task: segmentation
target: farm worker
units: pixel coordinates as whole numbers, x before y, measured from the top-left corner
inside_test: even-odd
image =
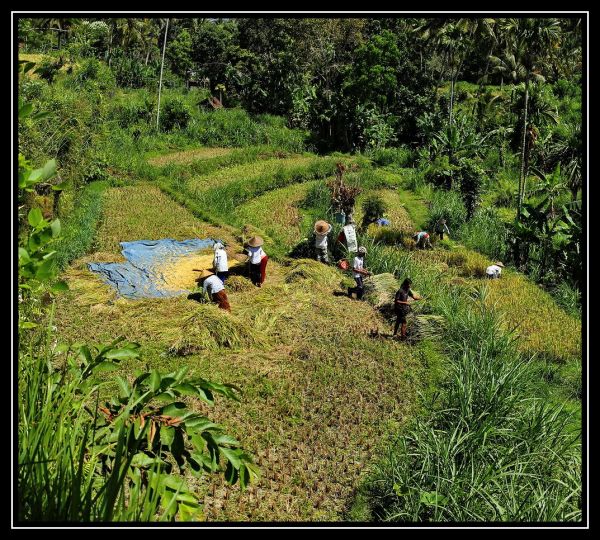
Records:
[[[216,242],[214,245],[214,250],[213,269],[218,278],[224,283],[228,275],[228,257],[226,252],[222,243]]]
[[[315,241],[316,261],[327,263],[329,262],[328,253],[328,242],[327,238],[333,227],[327,222],[323,220],[320,220],[315,223],[314,229],[315,235]]]
[[[432,247],[431,245],[429,233],[425,231],[418,231],[414,236],[416,243],[417,247],[424,248],[428,247]]]
[[[203,270],[199,277],[201,281],[203,278],[203,292],[209,294],[212,301],[218,304],[218,307],[231,312],[230,306],[227,295],[224,289],[224,285],[220,278],[211,271],[209,270]]]
[[[502,269],[504,266],[502,262],[497,262],[492,265],[491,265],[486,268],[486,275],[488,279],[495,279],[500,278]]]
[[[395,294],[394,309],[397,316],[393,336],[397,335],[398,328],[401,324],[401,339],[406,339],[406,317],[411,310],[408,300],[409,296],[415,300],[419,300],[422,298],[415,294],[410,288],[412,281],[407,277],[403,282],[400,288]]]
[[[364,268],[364,258],[367,252],[364,246],[359,247],[353,263],[353,276],[356,282],[357,286],[347,290],[350,297],[353,293],[357,293],[357,299],[361,300],[364,293],[363,277],[371,275],[371,272]]]
[[[384,217],[381,217],[377,219],[375,223],[380,226],[389,226],[390,224],[390,220]]]
[[[261,246],[264,244],[264,240],[259,236],[253,236],[247,243],[246,251],[248,252],[249,275],[251,280],[254,285],[260,287],[264,281],[266,273],[266,265],[268,258]]]
[[[446,223],[446,219],[442,218],[436,223],[435,230],[436,234],[438,235],[441,240],[443,240],[444,236],[444,232],[449,235],[450,233],[449,229]]]
[[[338,236],[337,240],[345,245],[349,253],[353,253],[357,251],[358,245],[356,235],[356,225],[353,219],[352,221],[345,225]]]

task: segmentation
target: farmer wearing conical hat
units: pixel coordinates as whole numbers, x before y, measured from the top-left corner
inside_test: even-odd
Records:
[[[488,279],[496,279],[501,277],[501,273],[504,266],[502,262],[495,262],[494,264],[487,267],[486,270],[486,275]]]
[[[203,270],[198,279],[199,281],[203,281],[203,289],[204,293],[208,294],[213,302],[217,303],[219,308],[232,312],[231,310],[227,295],[224,289],[224,285],[220,278],[211,271],[209,270]]]
[[[323,220],[320,220],[315,223],[314,231],[315,235],[315,243],[316,261],[327,263],[329,262],[328,253],[328,242],[327,238],[333,227],[327,222]]]
[[[222,243],[216,242],[213,247],[214,248],[213,271],[219,278],[224,284],[228,274],[228,257],[226,252]]]
[[[266,277],[266,266],[268,258],[261,246],[264,244],[264,240],[259,236],[253,236],[246,244],[246,250],[248,254],[249,275],[252,282],[256,287],[261,287]]]
[[[421,297],[413,292],[410,287],[412,283],[411,278],[406,278],[403,282],[400,288],[395,294],[394,309],[397,316],[393,335],[396,336],[400,325],[401,325],[401,338],[402,340],[406,339],[406,323],[407,325],[406,317],[411,310],[410,304],[408,300],[409,296],[415,300],[421,300]]]
[[[353,263],[353,276],[358,286],[348,289],[348,293],[351,298],[353,293],[356,293],[357,299],[362,299],[364,292],[363,278],[372,274],[364,266],[364,258],[367,252],[365,246],[359,247]]]

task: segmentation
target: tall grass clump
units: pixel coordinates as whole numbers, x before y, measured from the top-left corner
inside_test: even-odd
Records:
[[[102,196],[108,185],[108,181],[97,181],[85,186],[75,201],[75,207],[71,214],[64,219],[63,234],[56,248],[55,263],[58,269],[64,269],[70,262],[86,253],[92,246],[97,225],[102,215]]]
[[[366,154],[375,163],[380,166],[388,166],[392,165],[396,168],[404,168],[413,166],[415,162],[415,153],[409,148],[402,146],[403,147],[391,148],[373,148]]]
[[[430,213],[428,226],[430,231],[441,218],[445,218],[452,235],[452,233],[457,230],[466,222],[467,216],[467,211],[460,195],[457,191],[434,190],[432,194],[430,205]]]
[[[476,250],[494,259],[502,260],[506,257],[509,230],[493,208],[484,208],[475,213],[474,217],[469,221],[463,224],[458,231],[458,236],[462,244],[469,248]]]
[[[436,522],[511,521],[527,522],[579,521],[581,517],[581,458],[580,435],[570,426],[571,416],[561,407],[535,398],[536,380],[532,363],[517,352],[513,336],[504,330],[497,314],[485,306],[485,289],[481,289],[474,300],[456,296],[437,303],[446,320],[445,345],[450,361],[449,370],[440,392],[426,400],[423,408],[431,413],[425,418],[419,418],[389,446],[387,454],[376,468],[366,488],[372,519],[377,521]]]

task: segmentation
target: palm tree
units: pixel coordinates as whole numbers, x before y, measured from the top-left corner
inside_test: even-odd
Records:
[[[521,162],[519,184],[517,217],[520,218],[525,186],[526,149],[527,145],[528,121],[528,107],[530,84],[534,82],[544,82],[545,78],[541,73],[549,48],[555,46],[560,43],[561,27],[558,19],[553,18],[537,19],[530,18],[516,19],[500,19],[498,25],[505,37],[508,48],[502,57],[491,56],[490,60],[494,65],[495,71],[509,77],[514,82],[524,82],[525,90],[521,152]]]

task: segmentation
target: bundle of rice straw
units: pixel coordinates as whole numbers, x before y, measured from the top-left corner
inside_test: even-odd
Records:
[[[285,277],[286,283],[294,283],[300,281],[309,280],[324,285],[334,287],[340,282],[340,274],[337,269],[312,259],[298,259],[291,264],[289,273]]]
[[[234,275],[228,277],[225,284],[227,289],[233,292],[242,292],[254,289],[255,287],[250,280],[242,276],[238,275]]]
[[[407,340],[414,343],[426,339],[433,339],[441,337],[446,328],[446,321],[444,317],[435,315],[418,315],[411,318],[407,331]]]
[[[394,302],[395,294],[399,288],[399,283],[392,273],[382,273],[370,277],[364,280],[365,296],[366,300],[373,304],[376,308],[387,314],[392,314],[394,310]]]
[[[198,307],[195,313],[184,322],[178,337],[169,348],[169,353],[181,356],[192,354],[202,350],[215,350],[221,348],[239,349],[253,347],[257,342],[254,329],[246,322],[211,304]]]

